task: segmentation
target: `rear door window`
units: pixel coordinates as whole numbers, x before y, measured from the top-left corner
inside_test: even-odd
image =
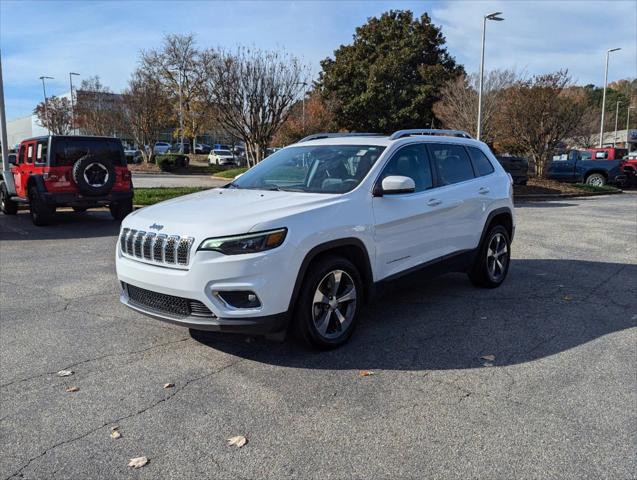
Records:
[[[98,159],[109,161],[114,165],[126,165],[125,154],[121,142],[116,139],[88,138],[76,137],[78,138],[68,137],[64,138],[55,138],[52,147],[51,166],[71,166],[78,160],[86,155],[90,155]]]
[[[485,154],[479,149],[475,147],[466,147],[469,152],[474,169],[478,176],[484,176],[494,172],[494,168],[492,164]]]
[[[33,144],[29,144],[27,147],[27,151],[26,160],[27,163],[32,164],[34,159],[34,146]]]
[[[40,141],[37,143],[36,150],[36,155],[35,160],[36,164],[45,164],[47,161],[48,141],[44,140],[46,141]]]
[[[432,161],[436,169],[438,177],[438,184],[442,186],[449,185],[473,179],[475,177],[471,161],[463,145],[435,143],[431,143],[429,147],[431,154]]]

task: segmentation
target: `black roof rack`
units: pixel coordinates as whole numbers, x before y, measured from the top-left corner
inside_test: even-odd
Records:
[[[395,140],[406,137],[410,136],[421,135],[430,135],[449,136],[472,139],[472,137],[466,132],[458,130],[434,129],[409,129],[405,130],[400,130],[393,133],[389,138],[389,140]]]
[[[352,137],[356,136],[365,137],[376,137],[383,136],[383,134],[375,133],[367,133],[347,132],[343,132],[331,133],[325,132],[323,133],[318,133],[307,136],[298,141],[297,143],[300,143],[312,140],[340,137]]]

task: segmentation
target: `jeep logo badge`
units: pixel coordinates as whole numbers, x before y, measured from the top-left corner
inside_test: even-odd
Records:
[[[159,231],[163,229],[164,227],[163,225],[159,225],[159,224],[154,223],[148,227],[150,228],[148,229],[154,229]]]

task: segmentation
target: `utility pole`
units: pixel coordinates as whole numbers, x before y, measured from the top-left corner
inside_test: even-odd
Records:
[[[617,146],[616,145],[617,139],[618,117],[618,116],[620,101],[617,101],[616,104],[616,108],[615,127],[614,136],[613,147]]]
[[[604,126],[605,108],[606,96],[608,75],[609,57],[610,53],[616,51],[621,50],[621,48],[614,48],[612,49],[608,49],[606,53],[605,74],[602,105],[601,114],[600,136],[599,139],[599,148],[603,147]]]
[[[78,76],[81,74],[73,72],[70,72],[69,75],[70,86],[71,104],[71,130],[73,134],[75,131],[75,125],[74,104],[73,89],[72,76]]]
[[[483,17],[482,44],[481,56],[478,99],[478,108],[477,131],[477,140],[480,140],[481,134],[482,106],[483,85],[484,69],[485,42],[486,28],[486,20],[501,21],[505,20],[499,16],[503,12],[495,12]]]
[[[48,113],[48,103],[45,86],[45,79],[53,79],[53,77],[43,76],[39,77],[39,78],[42,82],[44,98],[45,109],[45,113],[46,127],[49,134],[50,134],[50,119]]]
[[[0,134],[2,162],[3,167],[2,169],[4,174],[3,179],[9,195],[15,195],[16,192],[15,187],[14,178],[11,172],[11,167],[8,160],[8,152],[9,148],[7,134],[7,125],[5,111],[2,70],[1,57],[0,53]]]

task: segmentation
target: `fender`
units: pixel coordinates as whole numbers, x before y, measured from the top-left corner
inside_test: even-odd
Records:
[[[35,184],[36,188],[39,193],[47,192],[44,182],[43,176],[40,174],[32,174],[34,175],[30,175],[27,181],[27,189],[30,185]]]
[[[510,241],[512,243],[515,231],[515,227],[513,224],[513,215],[511,209],[508,207],[500,207],[490,212],[485,222],[478,246],[478,250],[483,242],[486,235],[487,235],[489,226],[494,217],[501,214],[508,214],[511,220],[512,228],[510,234]]]
[[[293,312],[294,307],[309,265],[319,255],[339,247],[353,247],[359,249],[364,255],[363,269],[360,273],[364,283],[364,287],[368,294],[365,296],[369,298],[373,288],[373,278],[371,265],[368,251],[364,244],[359,238],[352,237],[334,240],[320,244],[312,248],[306,255],[299,269],[288,308],[288,312]]]

